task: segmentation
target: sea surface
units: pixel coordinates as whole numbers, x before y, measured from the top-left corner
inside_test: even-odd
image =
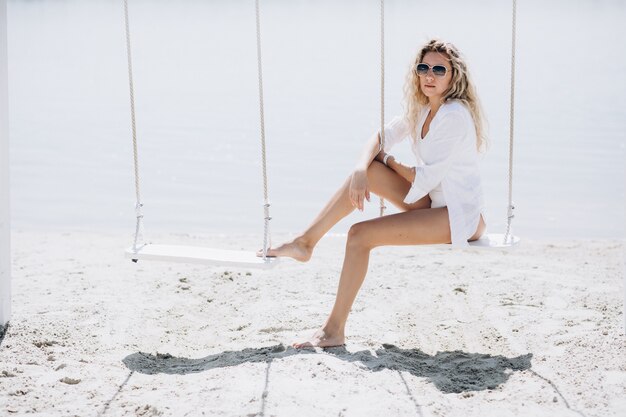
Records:
[[[263,205],[254,1],[129,1],[138,131],[141,193],[144,205],[146,232],[263,234]],[[135,198],[126,53],[122,1],[8,0],[12,224],[15,229],[109,230],[133,234]],[[625,228],[626,60],[626,1],[559,1],[518,0],[517,21],[513,194],[515,207],[514,232],[524,238],[624,237]],[[379,1],[262,1],[261,12],[266,139],[272,231],[297,232],[305,228],[352,170],[365,142],[380,127]],[[404,78],[419,46],[433,36],[454,42],[466,56],[488,119],[491,147],[481,162],[490,232],[504,231],[507,201],[511,56],[511,2],[444,0],[433,2],[387,0],[385,7],[385,112],[387,120],[402,112]],[[356,212],[336,226],[332,233],[345,233],[351,224],[378,215],[378,200],[374,198],[363,213]],[[407,143],[393,150],[401,161],[413,162]]]

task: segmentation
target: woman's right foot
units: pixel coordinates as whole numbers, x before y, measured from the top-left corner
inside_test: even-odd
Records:
[[[268,249],[267,256],[276,257],[289,257],[301,262],[307,262],[311,257],[313,250],[302,238],[297,238],[292,241],[284,244],[276,248],[272,248]],[[262,250],[257,252],[257,256],[263,256]]]
[[[301,342],[296,342],[291,345],[297,349],[316,347],[332,347],[341,346],[345,344],[345,337],[343,331],[334,333],[327,331],[321,328],[314,333],[312,337],[305,341]]]

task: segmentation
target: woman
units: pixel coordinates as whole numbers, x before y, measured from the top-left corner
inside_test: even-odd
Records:
[[[466,246],[468,242],[480,238],[486,226],[483,216],[483,200],[478,164],[478,153],[484,144],[480,105],[465,62],[454,45],[438,40],[431,40],[421,48],[408,76],[405,89],[406,113],[403,117],[397,117],[384,127],[384,149],[380,150],[380,134],[376,134],[369,140],[354,171],[327,204],[309,227],[294,240],[268,251],[268,256],[286,256],[304,262],[309,260],[316,244],[331,227],[355,209],[363,210],[365,200],[370,201],[370,191],[399,207],[402,212],[354,224],[349,230],[344,261],[334,306],[324,325],[305,341],[292,344],[296,348],[317,346],[322,347],[343,345],[345,341],[345,326],[350,310],[367,272],[370,251],[376,247],[387,245],[452,244],[456,246]],[[417,166],[406,166],[387,153],[394,145],[408,137],[411,139],[413,151],[417,159]]]

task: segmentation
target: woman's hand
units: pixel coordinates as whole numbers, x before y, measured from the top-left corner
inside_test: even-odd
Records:
[[[363,211],[364,207],[364,199],[370,200],[370,193],[368,184],[367,175],[366,171],[362,170],[356,170],[352,173],[349,190],[349,195],[352,205],[361,211]]]

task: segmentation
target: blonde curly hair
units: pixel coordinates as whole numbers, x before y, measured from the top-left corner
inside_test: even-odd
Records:
[[[454,44],[437,39],[431,39],[419,51],[407,76],[404,90],[405,94],[405,104],[406,116],[409,122],[413,139],[416,140],[416,132],[419,114],[429,103],[429,99],[421,89],[418,75],[415,70],[416,65],[421,62],[428,52],[437,52],[445,56],[452,68],[452,78],[448,90],[443,94],[442,103],[455,99],[464,103],[470,111],[475,125],[478,151],[486,150],[488,144],[484,129],[483,112],[477,94],[475,86],[471,78],[464,58]]]

